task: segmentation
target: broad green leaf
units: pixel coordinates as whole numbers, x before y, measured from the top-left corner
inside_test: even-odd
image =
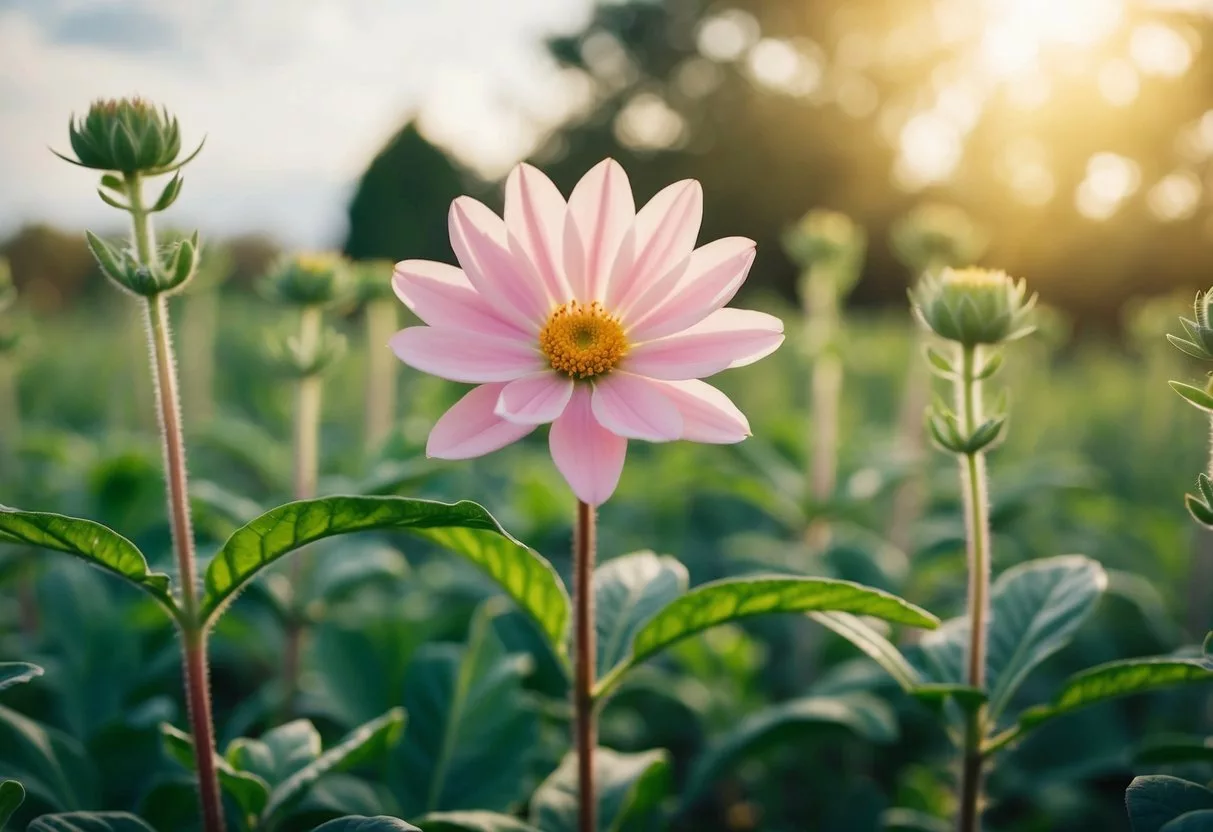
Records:
[[[80,812],[63,814],[44,815],[32,821],[25,832],[157,832],[151,826],[137,816],[123,812]]]
[[[322,740],[319,732],[309,720],[297,719],[271,729],[256,740],[242,738],[232,741],[226,752],[226,756],[237,768],[258,773],[273,789],[318,758],[322,752]]]
[[[797,744],[814,732],[840,728],[853,733],[871,743],[889,744],[898,738],[898,726],[895,715],[885,702],[869,694],[861,693],[834,697],[804,697],[777,704],[752,713],[698,756],[688,777],[683,796],[684,802],[691,803],[705,793],[725,774],[743,760],[778,744]]]
[[[275,508],[236,531],[215,556],[206,573],[202,615],[210,625],[240,589],[260,571],[290,553],[314,541],[341,534],[374,530],[406,531],[432,541],[472,562],[493,578],[516,603],[534,619],[558,652],[563,653],[569,610],[568,594],[551,564],[512,538],[482,506],[466,501],[452,504],[397,497],[365,497],[347,496],[294,502]]]
[[[1161,832],[1213,832],[1213,809],[1206,809],[1183,814],[1163,827]]]
[[[812,612],[807,615],[813,620],[849,641],[883,668],[907,692],[922,684],[921,674],[913,667],[900,650],[873,626],[857,616],[843,612]]]
[[[1213,682],[1213,660],[1208,657],[1194,658],[1151,657],[1118,661],[1093,667],[1074,675],[1064,683],[1061,690],[1050,703],[1030,708],[1020,715],[1019,722],[1025,730],[1037,727],[1044,722],[1081,708],[1117,697],[1152,691],[1183,684]]]
[[[666,751],[658,750],[627,754],[600,747],[594,750],[599,832],[624,832],[655,808],[668,792],[670,784],[670,763]],[[575,752],[569,752],[555,771],[538,788],[532,798],[530,823],[544,832],[577,832],[578,790],[577,758]]]
[[[460,812],[432,813],[417,820],[424,832],[540,832],[532,826],[511,816],[488,812],[476,811]]]
[[[1133,756],[1133,762],[1135,766],[1150,767],[1196,762],[1213,763],[1213,737],[1201,736],[1161,736],[1144,740]]]
[[[73,738],[52,728],[40,724],[11,709],[0,705],[0,779],[13,779],[21,782],[29,798],[58,810],[71,811],[89,804],[93,798],[92,785],[95,776],[83,746]]]
[[[0,662],[0,691],[12,686],[30,681],[44,673],[43,669],[36,665],[23,662]]]
[[[601,696],[608,692],[629,668],[642,662],[680,640],[725,623],[762,614],[825,611],[865,615],[907,625],[929,628],[937,626],[938,620],[931,614],[892,594],[851,582],[832,579],[788,576],[765,576],[721,580],[698,587],[669,604],[639,629],[632,641],[630,655],[599,681],[595,694]]]
[[[0,832],[3,832],[5,825],[19,806],[24,802],[25,790],[19,782],[14,780],[2,780],[0,784]]]
[[[1188,813],[1213,809],[1213,791],[1201,785],[1167,775],[1137,776],[1128,787],[1125,798],[1133,832],[1161,832],[1168,823]]]
[[[649,551],[642,551],[609,560],[595,570],[593,576],[594,611],[597,641],[597,673],[604,674],[626,659],[632,640],[643,625],[672,601],[685,593],[689,580],[686,568],[674,558],[660,557]]]
[[[406,735],[393,757],[390,781],[404,813],[411,816],[440,811],[480,809],[502,812],[526,797],[528,763],[538,740],[538,718],[521,685],[531,670],[530,656],[508,654],[491,627],[493,617],[502,611],[505,601],[497,597],[482,604],[470,624],[466,646],[441,643],[427,645],[419,649],[405,677],[403,703],[410,717]]]
[[[1007,569],[991,587],[990,621],[987,660],[990,718],[995,719],[1006,708],[1018,687],[1035,667],[1069,643],[1078,629],[1092,612],[1106,585],[1106,575],[1098,563],[1082,556],[1073,555],[1032,561]],[[969,623],[966,617],[949,621],[921,641],[922,650],[932,668],[933,681],[949,684],[966,684],[964,665],[969,636]]]
[[[105,526],[93,521],[50,513],[22,511],[0,506],[0,542],[24,544],[71,554],[90,564],[123,578],[151,595],[176,617],[177,609],[169,591],[169,576],[151,571],[143,555],[129,540]]]
[[[240,808],[246,818],[257,818],[262,814],[270,797],[270,786],[265,779],[254,772],[236,769],[223,757],[214,754],[217,776],[222,790],[228,794]],[[180,765],[192,773],[196,771],[195,751],[192,736],[164,722],[160,728],[165,751]]]
[[[314,832],[423,832],[419,828],[396,818],[384,816],[371,817],[363,816],[349,816],[329,821],[315,828]]]
[[[292,774],[273,789],[269,802],[263,813],[263,822],[267,823],[300,800],[311,786],[321,777],[331,772],[349,769],[372,757],[383,754],[397,743],[404,728],[405,716],[403,709],[396,708],[377,719],[358,727],[340,742]]]

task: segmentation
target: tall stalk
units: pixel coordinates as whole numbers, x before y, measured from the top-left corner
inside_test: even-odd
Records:
[[[171,329],[165,294],[161,292],[142,297],[157,409],[165,463],[167,499],[173,545],[178,566],[182,613],[181,621],[186,695],[192,731],[200,800],[205,832],[223,832],[225,823],[214,760],[215,741],[208,678],[206,633],[199,616],[195,552],[187,485],[187,476],[176,365],[173,352]],[[135,255],[140,266],[153,272],[161,268],[155,253],[155,240],[149,212],[143,203],[142,180],[138,172],[124,176],[132,223],[132,238]]]
[[[819,504],[832,498],[836,486],[838,458],[837,452],[840,400],[842,384],[842,367],[836,344],[840,323],[839,301],[836,285],[838,281],[820,265],[811,269],[805,285],[804,298],[806,325],[820,345],[813,357],[810,386],[812,429],[808,444],[810,451],[808,474],[812,495]]]
[[[983,691],[986,683],[986,654],[989,619],[989,595],[991,572],[987,473],[984,449],[957,453],[964,506],[969,578],[967,602],[970,627],[966,666],[966,681],[969,686]],[[967,713],[964,732],[958,832],[978,832],[980,828],[980,809],[983,773],[982,743],[986,728],[985,705]],[[960,371],[955,383],[956,411],[962,435],[971,436],[983,422],[981,381],[978,377],[980,362],[980,347],[976,345],[959,345]]]
[[[574,724],[574,742],[578,764],[578,832],[597,832],[597,810],[593,753],[597,745],[597,733],[593,692],[596,669],[596,651],[592,576],[596,554],[596,524],[595,507],[579,500],[574,538],[574,620],[575,662],[573,686]]]
[[[373,299],[366,304],[366,317],[367,354],[368,358],[365,409],[365,443],[368,452],[373,452],[380,446],[391,432],[396,416],[398,373],[398,363],[390,350],[385,347],[397,329],[397,301],[392,297]]]

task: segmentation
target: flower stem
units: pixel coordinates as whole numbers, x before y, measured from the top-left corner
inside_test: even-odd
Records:
[[[578,832],[596,832],[597,818],[593,753],[597,743],[593,692],[596,661],[595,629],[592,579],[596,550],[596,519],[594,507],[579,501],[574,539],[574,616],[575,662],[573,692],[575,718],[574,743],[578,758],[579,810]]]
[[[185,451],[181,421],[178,385],[167,304],[163,293],[143,299],[160,429],[163,442],[171,533],[178,566],[181,593],[185,687],[193,737],[197,777],[205,832],[224,832],[225,822],[214,760],[214,735],[208,678],[206,635],[199,619],[194,545],[188,496]],[[149,214],[142,203],[142,184],[138,173],[126,176],[133,230],[132,237],[140,264],[148,268],[159,268],[154,258],[154,237]]]
[[[986,466],[984,452],[958,454],[964,505],[969,573],[968,608],[970,631],[967,660],[967,683],[972,687],[984,690],[986,683],[986,651],[989,614],[990,560],[990,539]],[[983,758],[982,746],[986,725],[986,709],[983,705],[966,714],[961,772],[960,809],[957,826],[958,832],[979,832],[982,794]],[[982,421],[981,381],[977,378],[980,354],[977,346],[962,346],[961,351],[961,373],[956,385],[957,410],[963,435],[971,435]]]
[[[293,495],[296,500],[310,499],[316,495],[319,469],[319,436],[322,406],[322,378],[320,372],[311,372],[299,378],[296,391],[293,450],[294,454]],[[289,613],[283,664],[284,695],[282,704],[283,718],[288,718],[298,691],[306,629],[305,590],[311,571],[311,554],[306,548],[296,553],[291,565],[292,609]],[[320,306],[307,306],[300,311],[299,354],[312,357],[318,348],[323,324],[323,312]]]
[[[397,329],[397,311],[394,298],[372,300],[366,307],[366,328],[368,356],[366,395],[365,438],[367,452],[374,452],[390,434],[396,415],[398,364],[386,345]]]

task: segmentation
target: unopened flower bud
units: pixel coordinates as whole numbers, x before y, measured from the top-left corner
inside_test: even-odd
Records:
[[[945,268],[939,275],[926,273],[910,295],[916,315],[941,337],[969,346],[981,344],[995,344],[1020,338],[1033,331],[1028,319],[1037,297],[1027,296],[1025,280],[1015,281],[1004,272],[977,268],[959,269]]]
[[[77,158],[61,157],[85,167],[128,174],[140,173],[150,175],[165,173],[180,167],[193,158],[197,150],[184,160],[177,161],[181,150],[180,128],[177,119],[166,110],[136,96],[129,99],[100,100],[93,103],[84,117],[70,121],[69,130],[70,143]]]
[[[303,307],[328,305],[342,298],[345,294],[349,277],[347,264],[340,255],[333,253],[301,254],[282,260],[265,281],[266,292],[274,299],[284,304]]]
[[[843,213],[827,210],[813,210],[808,213],[792,228],[784,234],[783,241],[785,249],[790,257],[804,269],[814,265],[853,261],[863,250],[867,241],[863,229]]]
[[[986,234],[965,211],[952,205],[928,202],[916,207],[894,224],[891,235],[893,249],[901,261],[917,274],[933,271],[946,267],[958,268],[971,265],[981,257],[987,246]]]
[[[352,268],[357,296],[360,303],[368,303],[382,299],[389,299],[395,296],[392,284],[392,279],[394,268],[393,262],[388,260],[369,260],[352,263]]]

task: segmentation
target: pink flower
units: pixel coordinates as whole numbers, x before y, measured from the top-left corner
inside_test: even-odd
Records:
[[[463,196],[453,201],[448,218],[451,243],[462,269],[428,260],[398,262],[392,283],[399,298],[427,325],[402,329],[391,341],[392,350],[407,365],[446,379],[478,385],[441,417],[428,438],[427,455],[460,460],[487,454],[524,437],[541,424],[552,423],[549,446],[556,465],[579,499],[594,506],[605,501],[617,487],[629,439],[736,443],[751,434],[745,416],[721,391],[698,379],[751,363],[773,352],[783,340],[783,322],[763,312],[724,308],[745,280],[756,251],[753,240],[732,236],[695,248],[702,217],[702,189],[696,180],[683,180],[663,189],[637,213],[626,173],[610,158],[590,169],[566,201],[545,174],[527,164],[517,165],[507,180],[504,221],[475,199]]]

